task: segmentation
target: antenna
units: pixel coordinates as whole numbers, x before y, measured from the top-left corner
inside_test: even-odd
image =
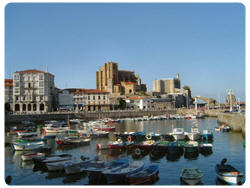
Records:
[[[48,66],[46,66],[46,73],[48,73]]]

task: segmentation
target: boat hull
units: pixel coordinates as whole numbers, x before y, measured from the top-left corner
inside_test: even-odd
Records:
[[[234,185],[238,185],[242,184],[243,176],[243,175],[234,176],[228,175],[218,174],[217,172],[217,177],[221,180],[229,184]]]

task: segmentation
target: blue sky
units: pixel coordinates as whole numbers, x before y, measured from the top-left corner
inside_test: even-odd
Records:
[[[5,78],[12,77],[13,72],[18,70],[33,69],[45,70],[47,65],[50,72],[54,74],[56,86],[63,89],[71,87],[96,88],[96,72],[105,62],[112,61],[118,62],[120,70],[131,70],[141,75],[142,83],[146,83],[149,90],[153,89],[153,81],[156,79],[174,77],[179,72],[182,86],[189,85],[193,95],[197,95],[216,98],[224,101],[227,89],[232,89],[238,98],[245,101],[245,7],[238,3],[182,4],[168,3],[126,4],[120,3],[116,4],[110,3],[102,4],[98,3],[92,4],[85,3],[65,4],[13,3],[7,5],[5,9]]]

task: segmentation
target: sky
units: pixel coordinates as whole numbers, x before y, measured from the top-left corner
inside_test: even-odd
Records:
[[[148,91],[153,89],[153,80],[174,77],[179,73],[182,87],[186,85],[190,86],[193,96],[200,96],[211,97],[224,103],[228,88],[232,89],[238,100],[245,101],[245,6],[239,3],[191,3],[187,4],[181,3],[103,3],[69,3],[65,4],[61,3],[9,3],[5,9],[5,78],[11,78],[15,71],[30,69],[37,69],[45,71],[47,66],[50,73],[55,74],[55,85],[59,88],[82,88],[91,89],[96,88],[96,71],[105,63],[110,61],[117,62],[119,70],[131,70],[140,75],[143,83],[147,84]]]

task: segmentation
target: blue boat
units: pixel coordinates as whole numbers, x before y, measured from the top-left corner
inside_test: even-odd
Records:
[[[213,135],[211,130],[209,129],[205,129],[207,130],[203,130],[203,139],[206,140],[213,140]]]
[[[132,134],[132,137],[136,139],[137,140],[144,140],[146,137],[146,133],[142,131],[143,132],[137,132]]]
[[[124,158],[117,160],[107,163],[103,164],[105,165],[99,166],[88,165],[84,170],[85,171],[88,173],[89,181],[89,182],[93,182],[91,184],[95,183],[96,184],[106,184],[107,182],[106,177],[104,180],[103,176],[104,176],[102,172],[107,170],[118,170],[122,168],[125,168],[129,166],[129,160],[127,158]]]
[[[132,161],[134,162],[130,162],[128,166],[124,165],[118,167],[114,167],[109,169],[104,169],[106,170],[102,171],[102,174],[104,174],[106,178],[107,184],[112,184],[117,183],[119,184],[125,180],[127,175],[138,172],[142,170],[144,166],[144,162],[142,161]]]
[[[158,179],[159,169],[158,165],[148,165],[150,166],[145,166],[141,171],[134,173],[131,174],[127,176],[128,182],[130,185],[134,185],[143,184],[148,182],[152,182]]]

